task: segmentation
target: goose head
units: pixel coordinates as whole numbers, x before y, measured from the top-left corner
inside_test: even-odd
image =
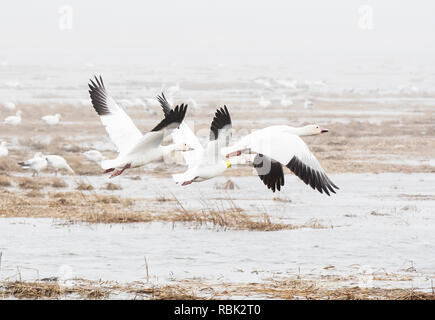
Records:
[[[22,111],[20,110],[16,112],[16,116],[21,117],[22,113]]]
[[[306,136],[317,135],[328,132],[328,129],[322,127],[316,124],[312,124],[300,128],[298,129],[299,133],[299,136]]]

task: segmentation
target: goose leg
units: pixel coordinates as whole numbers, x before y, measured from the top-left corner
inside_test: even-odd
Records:
[[[114,168],[109,168],[111,169],[107,169],[103,172],[105,173],[108,173],[113,171],[116,169]]]
[[[109,177],[112,178],[122,174],[124,171],[125,170],[131,167],[131,164],[129,163],[127,164],[120,170],[118,170],[112,173],[113,174]]]
[[[190,184],[194,182],[198,177],[195,177],[194,179],[186,181],[182,183],[182,186],[185,186]]]
[[[245,148],[247,149],[238,150],[230,153],[226,155],[226,158],[230,158],[232,157],[239,156],[243,153],[250,153],[250,149],[249,148]]]

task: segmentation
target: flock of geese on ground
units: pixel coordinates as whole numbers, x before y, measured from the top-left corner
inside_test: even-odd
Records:
[[[97,113],[110,139],[116,147],[118,154],[115,159],[106,159],[96,149],[84,153],[87,158],[100,164],[105,173],[111,173],[110,178],[120,175],[126,170],[143,166],[152,162],[162,162],[166,156],[175,151],[180,151],[188,167],[185,172],[171,175],[175,182],[183,186],[213,178],[222,174],[233,165],[250,165],[255,168],[260,179],[273,192],[280,191],[285,182],[283,169],[284,165],[305,183],[321,193],[329,195],[339,188],[330,180],[317,160],[300,137],[321,134],[329,131],[314,124],[297,128],[284,125],[276,125],[253,131],[231,145],[232,127],[232,120],[227,106],[217,109],[211,123],[208,143],[204,147],[184,120],[188,108],[187,104],[172,106],[163,93],[157,98],[163,110],[163,119],[149,132],[142,134],[131,119],[107,92],[101,76],[90,79],[89,92],[93,107]],[[35,173],[48,166],[55,167],[56,171],[62,169],[75,173],[63,158],[56,155],[43,155],[39,152],[34,158],[19,163],[22,167],[32,169]],[[170,135],[173,141],[171,145],[162,145],[164,138]],[[61,115],[52,115],[48,121],[59,121]]]

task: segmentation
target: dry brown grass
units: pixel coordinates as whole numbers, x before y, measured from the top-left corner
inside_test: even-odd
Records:
[[[229,179],[224,183],[217,183],[215,184],[215,188],[219,190],[230,190],[239,189],[239,187],[230,179]]]
[[[212,203],[202,200],[202,209],[199,211],[186,210],[178,199],[174,198],[178,205],[178,209],[175,215],[172,219],[173,223],[177,222],[192,223],[200,227],[202,226],[209,227],[220,230],[239,230],[262,231],[274,231],[288,229],[294,229],[298,227],[290,224],[272,222],[268,214],[264,213],[256,216],[245,214],[242,209],[236,206],[235,202],[231,199],[222,200]]]
[[[107,183],[105,187],[103,188],[106,190],[122,190],[122,187],[116,184],[112,183]]]
[[[411,289],[388,289],[371,287],[369,288],[364,288],[357,286],[348,287],[339,285],[332,287],[330,282],[326,283],[317,281],[298,279],[286,279],[288,280],[274,281],[244,285],[229,294],[232,294],[238,291],[245,291],[246,296],[257,295],[267,298],[280,299],[285,299],[328,300],[385,300],[435,300],[435,295]]]
[[[91,185],[84,182],[80,182],[77,187],[76,189],[82,191],[89,191],[94,190],[94,187]]]
[[[87,161],[84,161],[84,157],[80,155],[75,154],[73,155],[69,155],[65,157],[69,164],[73,169],[76,174],[77,175],[81,175],[85,176],[92,175],[98,175],[103,173],[103,171],[96,163]]]
[[[38,179],[23,177],[22,177],[17,180],[19,181],[18,183],[19,187],[23,189],[28,189],[39,190],[44,187],[43,186]]]
[[[51,186],[54,188],[64,188],[68,187],[68,184],[63,180],[59,178],[54,178],[52,181]]]
[[[44,197],[44,193],[43,195],[39,190],[34,189],[32,190],[31,191],[26,193],[27,198],[28,197],[35,198],[42,198]]]
[[[40,281],[30,282],[14,281],[16,282],[3,282],[0,287],[0,295],[4,298],[12,296],[19,299],[55,299],[63,297],[71,296],[71,295],[86,299],[100,299],[109,297],[109,291],[97,286],[91,286],[82,284],[74,286],[62,286],[57,283],[44,282]]]
[[[0,158],[0,172],[8,173],[14,171],[22,171],[21,167],[10,157],[4,157]]]
[[[75,279],[73,285],[63,285],[56,282],[35,281],[31,282],[17,281],[8,281],[0,282],[0,297],[5,298],[13,297],[19,299],[58,299],[63,298],[86,299],[106,299],[121,294],[130,299],[148,299],[171,300],[185,300],[202,299],[193,293],[192,289],[183,287],[179,285],[173,285],[159,286],[135,282],[135,283],[122,285],[112,281],[93,281],[82,279]]]
[[[93,281],[82,279],[74,279],[71,285],[67,286],[57,282],[35,281],[30,282],[16,281],[6,281],[0,282],[0,298],[35,299],[56,299],[65,298],[88,299],[104,299],[122,296],[125,299],[159,299],[168,300],[175,299],[179,300],[194,299],[227,299],[235,296],[239,297],[268,299],[345,300],[435,300],[435,295],[415,289],[392,289],[373,287],[364,287],[343,285],[343,281],[350,280],[346,277],[322,276],[316,279],[296,277],[292,277],[276,280],[265,280],[259,283],[228,283],[224,282],[210,283],[199,280],[182,280],[170,285],[157,285],[140,282],[121,284],[111,281]]]
[[[44,152],[48,151],[48,146],[49,148],[50,143],[44,143],[40,141],[40,139],[28,137],[29,138],[24,138],[19,140],[19,144],[24,147],[28,150],[36,151],[40,152]]]
[[[148,208],[135,209],[133,206],[137,200],[126,199],[111,195],[99,195],[94,192],[87,193],[77,192],[60,192],[43,194],[37,189],[33,189],[25,195],[14,193],[0,194],[0,217],[48,217],[62,219],[70,223],[108,223],[165,222],[174,224],[180,223],[198,228],[204,227],[222,231],[229,230],[272,231],[306,228],[327,228],[315,220],[311,220],[304,224],[297,225],[273,221],[266,212],[261,213],[249,214],[238,208],[233,200],[227,199],[212,202],[202,201],[202,210],[189,210],[183,207],[182,203],[175,197],[171,198],[157,199],[157,202],[164,202],[168,205],[163,209],[159,206],[152,205]]]
[[[7,187],[12,185],[11,180],[11,178],[7,176],[1,175],[0,178],[0,186]]]
[[[235,296],[240,297],[270,299],[317,300],[424,300],[435,300],[435,295],[432,288],[431,294],[420,289],[408,289],[396,288],[394,289],[378,287],[363,287],[347,284],[350,282],[355,282],[355,276],[331,276],[327,275],[305,276],[292,276],[279,277],[281,279],[265,279],[261,282],[241,283],[204,283],[200,280],[193,279],[179,281],[185,288],[195,288],[196,292],[201,292],[205,291],[212,295],[213,298],[218,298],[230,299]],[[387,287],[391,281],[401,281],[402,275],[390,274],[376,280],[384,281]]]
[[[292,203],[292,200],[285,198],[278,197],[274,197],[273,200],[279,202],[288,203]]]

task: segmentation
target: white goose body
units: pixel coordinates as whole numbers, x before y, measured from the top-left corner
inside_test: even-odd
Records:
[[[5,141],[2,141],[0,145],[0,157],[3,157],[8,155],[8,151],[7,144]]]
[[[13,110],[17,107],[15,105],[13,102],[9,101],[9,102],[4,103],[4,106],[6,109]]]
[[[110,168],[121,168],[130,163],[130,168],[135,168],[140,167],[148,163],[155,162],[160,162],[164,160],[164,157],[169,155],[172,151],[178,150],[179,146],[174,144],[168,146],[154,145],[153,141],[149,142],[144,142],[143,144],[138,144],[137,148],[133,148],[130,152],[123,154],[119,154],[119,156],[112,160],[103,160],[101,164],[102,168],[106,170]],[[160,137],[153,137],[153,139],[159,143]]]
[[[61,170],[65,170],[74,175],[75,174],[73,170],[64,158],[58,155],[46,155],[44,156],[47,162],[48,166],[50,166],[55,169],[55,173],[57,176],[58,171]]]
[[[14,116],[9,116],[4,119],[3,123],[7,125],[16,125],[20,124],[22,120],[21,115],[22,115],[22,111],[17,111],[16,115]]]
[[[22,162],[17,163],[25,169],[29,169],[33,172],[32,176],[39,175],[39,172],[47,167],[47,161],[46,159],[41,152],[39,152],[35,154],[33,158],[27,160]]]
[[[41,120],[47,124],[50,125],[55,125],[59,123],[60,121],[61,116],[60,114],[56,114],[54,115],[48,115],[41,117]]]
[[[271,102],[272,101],[267,100],[266,101],[262,95],[259,102],[259,104],[260,106],[265,108],[269,106],[270,106]]]
[[[210,139],[205,148],[202,147],[197,138],[191,131],[186,129],[184,137],[188,137],[188,141],[190,145],[194,145],[195,151],[183,152],[183,155],[188,165],[188,170],[180,174],[174,174],[173,178],[176,183],[180,183],[184,186],[194,182],[201,182],[218,176],[224,173],[230,167],[235,164],[246,164],[248,163],[244,157],[238,157],[230,160],[222,158],[221,150],[223,146],[228,146],[231,135],[231,118],[226,105],[216,111],[215,116],[212,122],[210,132]],[[196,143],[191,141],[196,139]]]
[[[94,162],[99,163],[106,158],[97,150],[90,150],[83,153],[83,155],[89,160]]]
[[[301,136],[316,135],[329,131],[317,125],[310,125],[298,128],[282,125],[268,127],[255,131],[239,140],[235,145],[223,150],[226,157],[238,156],[245,152],[256,154],[254,161],[254,165],[260,178],[266,186],[274,192],[280,189],[284,184],[284,177],[282,165],[288,168],[304,182],[321,193],[325,192],[327,195],[339,188],[330,180],[317,160],[300,137]]]
[[[304,108],[310,110],[314,109],[313,108],[313,102],[310,100],[305,100],[304,103]]]
[[[110,160],[101,160],[101,167],[107,172],[115,171],[110,177],[114,177],[121,174],[126,169],[134,167],[138,167],[153,161],[161,161],[165,154],[165,148],[160,145],[164,138],[183,121],[188,106],[183,104],[170,111],[160,123],[149,132],[143,135],[134,124],[131,119],[119,105],[108,95],[101,76],[99,78],[95,77],[95,82],[90,80],[89,88],[92,104],[107,132],[110,138],[117,148],[118,154],[117,158]],[[172,150],[183,148],[185,146],[174,145]]]
[[[283,95],[280,102],[281,106],[287,107],[293,105],[293,101],[290,99],[289,99],[284,95]]]

